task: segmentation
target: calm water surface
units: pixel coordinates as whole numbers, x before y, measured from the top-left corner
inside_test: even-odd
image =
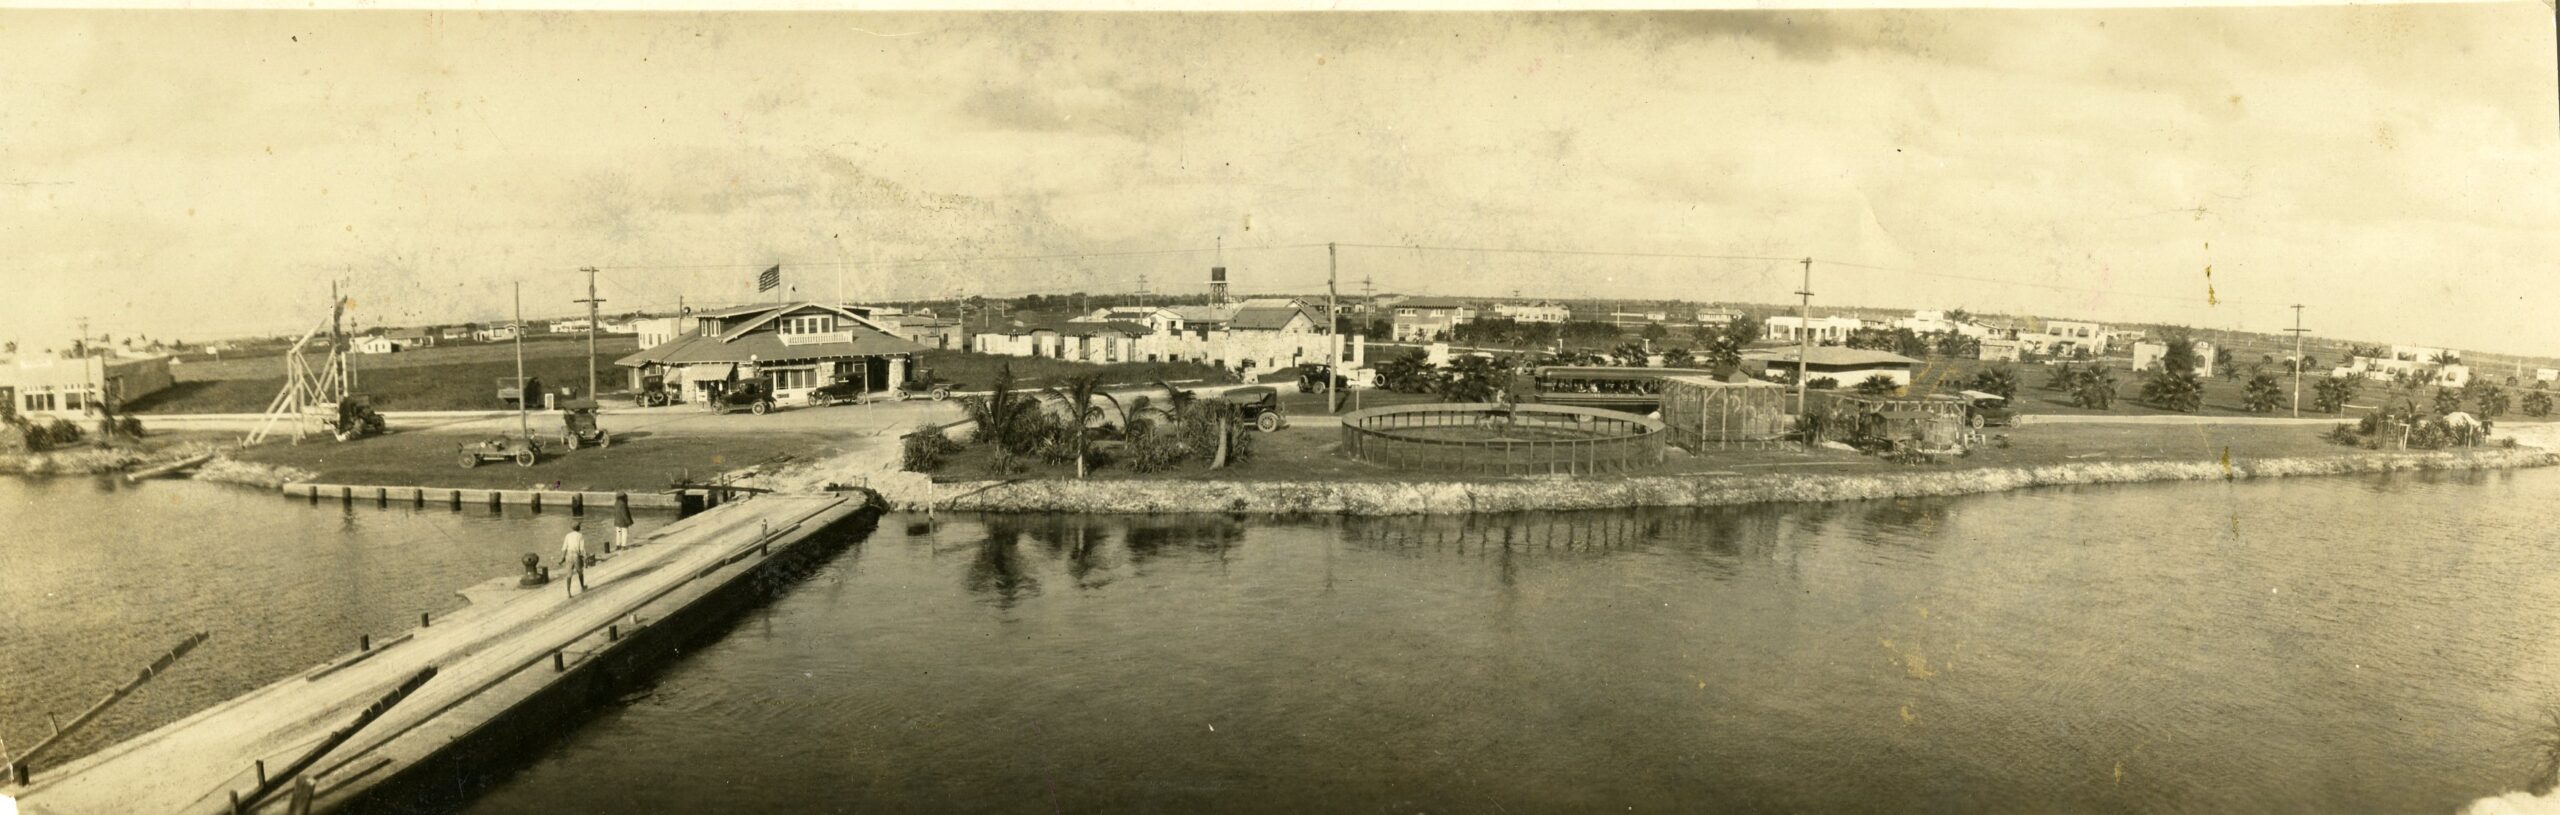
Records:
[[[2560,471],[2054,489],[1981,497],[1724,510],[1320,521],[1086,517],[897,517],[712,644],[602,711],[471,804],[474,811],[1430,811],[2443,812],[2525,781],[2543,706],[2560,702],[2560,543],[2548,532]],[[319,507],[171,483],[124,494],[72,482],[0,483],[11,538],[0,549],[0,656],[43,666],[0,678],[0,735],[34,732],[21,693],[71,709],[192,625],[231,643],[157,708],[182,710],[329,656],[365,630],[388,630],[472,580],[508,571],[525,535],[556,536],[555,519]],[[30,514],[34,500],[56,507],[134,508],[117,520]]]

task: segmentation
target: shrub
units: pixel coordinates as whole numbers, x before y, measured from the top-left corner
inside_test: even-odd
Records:
[[[1890,376],[1883,374],[1874,374],[1858,384],[1856,388],[1856,392],[1864,395],[1879,396],[1892,394],[1900,388],[1896,381]]]
[[[2522,401],[2522,409],[2528,415],[2534,417],[2546,417],[2553,411],[2553,399],[2549,392],[2538,389],[2527,394]],[[2542,383],[2536,382],[2537,387]]]
[[[2244,399],[2244,406],[2249,412],[2266,413],[2275,411],[2284,402],[2284,392],[2281,385],[2272,373],[2258,372],[2251,377],[2245,386]]]
[[[142,421],[138,417],[131,415],[127,415],[116,418],[116,433],[129,438],[141,438],[145,432]]]
[[[2017,386],[2017,377],[2013,369],[2006,366],[1994,366],[1982,369],[1975,374],[1967,384],[1970,389],[1999,395],[2004,399],[2014,399]]]
[[[2202,381],[2191,368],[2164,368],[2149,372],[2141,389],[2143,399],[2154,407],[2181,412],[2193,412],[2201,407]]]
[[[926,423],[904,437],[902,445],[902,467],[907,472],[931,472],[944,464],[949,454],[959,450],[962,446],[948,439],[938,424]]]
[[[2342,423],[2332,427],[2324,436],[2328,441],[2339,444],[2353,446],[2360,446],[2369,436],[2369,432],[2360,432],[2356,425]],[[2370,422],[2372,417],[2368,416],[2365,421]]]
[[[2433,406],[2437,413],[2451,413],[2459,410],[2462,403],[2462,394],[2452,388],[2436,388],[2433,397]]]
[[[2342,412],[2349,400],[2355,397],[2359,389],[2358,379],[2354,377],[2329,376],[2320,378],[2316,384],[2314,396],[2315,408],[2323,412],[2334,414]]]
[[[1833,390],[1839,387],[1838,379],[1827,376],[1817,376],[1808,381],[1808,388],[1819,390]]]

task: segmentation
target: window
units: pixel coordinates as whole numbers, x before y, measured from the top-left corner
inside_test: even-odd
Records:
[[[61,394],[62,400],[62,410],[68,411],[84,409],[84,391],[67,391]]]
[[[810,368],[795,368],[791,369],[778,369],[770,372],[770,377],[776,390],[795,390],[813,387],[815,383],[815,370]]]
[[[780,322],[780,332],[784,334],[818,334],[829,333],[834,330],[833,315],[803,315],[783,318]]]

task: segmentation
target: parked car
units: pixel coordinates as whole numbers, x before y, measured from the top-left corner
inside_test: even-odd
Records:
[[[1321,363],[1302,363],[1297,366],[1297,388],[1300,393],[1324,393],[1331,389],[1347,389],[1353,386],[1352,381],[1339,371]]]
[[[767,414],[775,407],[775,401],[770,391],[759,381],[750,380],[740,382],[725,391],[711,401],[712,411],[716,414],[724,414],[737,410],[745,410],[757,415]]]
[[[519,436],[498,435],[482,442],[460,446],[458,458],[461,467],[474,468],[484,461],[512,461],[522,467],[531,467],[537,462],[540,451],[539,441],[529,435]]]
[[[1218,399],[1238,406],[1243,419],[1262,432],[1273,432],[1284,426],[1285,420],[1277,390],[1268,386],[1254,385],[1231,389],[1220,394]]]
[[[386,432],[386,423],[384,417],[373,409],[368,396],[360,394],[352,394],[343,398],[338,405],[336,419],[328,423],[328,428],[336,440],[342,442],[368,435],[376,435]]]
[[[533,394],[534,402],[525,406],[536,410],[542,407],[540,400],[544,385],[538,377],[526,377],[521,384],[515,377],[505,377],[497,380],[497,397],[502,403],[514,405],[527,393]]]
[[[663,375],[652,374],[642,377],[640,389],[635,397],[636,404],[643,407],[655,407],[670,404],[675,400],[675,392],[667,386]]]
[[[598,404],[593,399],[576,399],[561,404],[564,426],[562,440],[563,446],[570,450],[576,450],[585,445],[593,445],[597,447],[609,447],[612,442],[610,434],[599,426],[597,419]]]
[[[2008,400],[1996,394],[1979,391],[1967,390],[1959,393],[1967,401],[1966,424],[1975,429],[1994,426],[2001,427],[2014,426],[2015,413]]]
[[[864,400],[867,383],[859,380],[842,380],[812,389],[806,396],[808,404],[814,407],[820,407],[841,404],[858,404]]]

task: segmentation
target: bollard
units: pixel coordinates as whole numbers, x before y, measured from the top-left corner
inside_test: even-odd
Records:
[[[341,486],[341,494],[342,502],[347,503],[352,503],[352,486]]]
[[[488,502],[489,508],[493,511],[502,511],[502,497],[499,490],[492,489],[488,493]]]
[[[530,507],[533,512],[537,514],[541,513],[543,508],[543,494],[537,490],[529,493]]]
[[[258,784],[262,788],[268,785],[268,781],[265,762],[262,758],[254,762]]]
[[[377,487],[377,506],[387,506],[388,496],[388,487]]]
[[[27,785],[30,781],[31,775],[31,768],[25,761],[13,762],[10,766],[10,773],[16,784],[22,787]]]
[[[426,488],[416,488],[412,494],[413,500],[413,508],[423,508],[425,501],[424,492]]]
[[[574,516],[584,517],[585,512],[583,498],[584,493],[572,493],[570,503],[570,510]]]
[[[430,613],[421,613],[420,618],[420,627],[428,627],[430,624],[431,617]]]
[[[360,635],[360,651],[370,651],[370,637],[367,633],[366,635]]]
[[[236,815],[242,812],[241,802],[239,794],[236,790],[227,790],[229,795],[230,807],[230,811]]]
[[[565,661],[562,652],[555,650],[552,654],[552,660],[556,671],[565,671]]]
[[[619,630],[618,625],[608,625],[608,642],[618,642],[619,638]]]
[[[316,505],[320,498],[320,488],[316,485],[310,485],[307,491],[307,499],[311,504]]]

